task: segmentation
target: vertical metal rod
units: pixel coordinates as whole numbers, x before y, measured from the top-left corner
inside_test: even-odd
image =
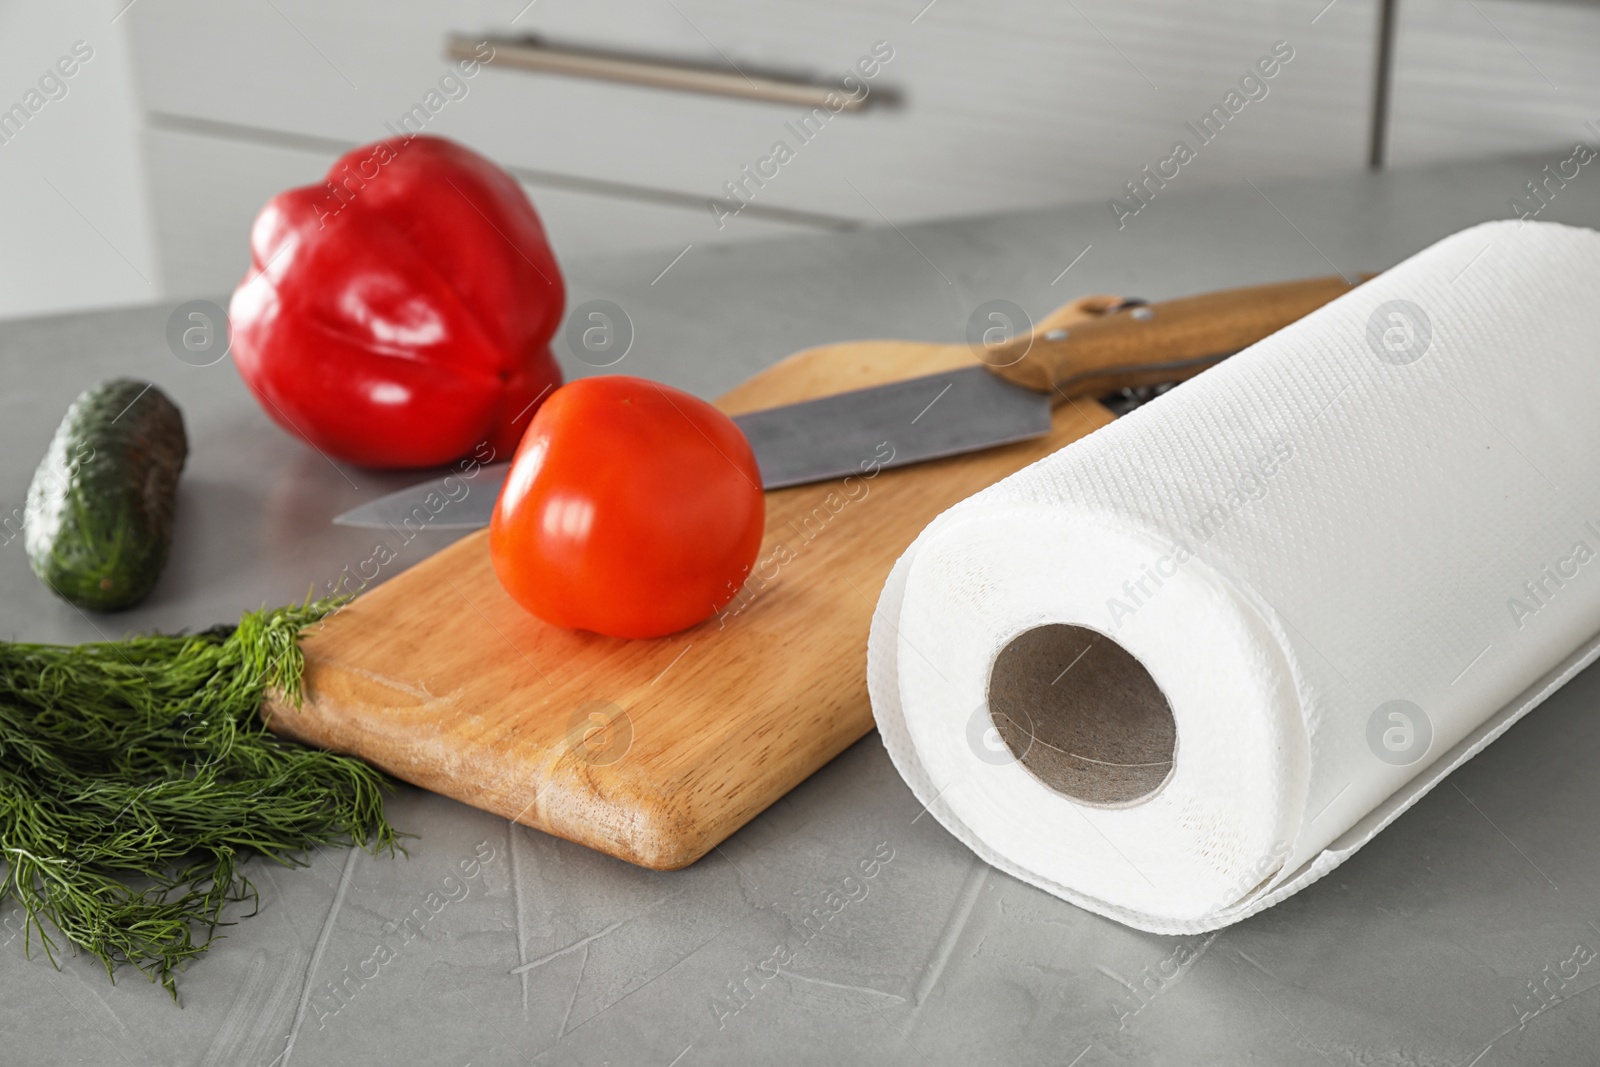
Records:
[[[1398,0],[1379,0],[1377,53],[1371,122],[1368,167],[1374,171],[1382,170],[1386,164],[1389,115],[1391,106],[1392,72],[1394,57],[1395,25]]]

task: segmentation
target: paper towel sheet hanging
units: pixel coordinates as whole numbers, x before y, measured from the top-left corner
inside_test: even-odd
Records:
[[[1600,234],[1552,223],[1482,225],[1451,236],[1173,392],[954,507],[929,525],[895,566],[882,595],[869,643],[869,684],[878,725],[895,765],[930,812],[986,861],[1071,902],[1142,929],[1178,934],[1219,928],[1271,905],[1320,878],[1600,652]]]

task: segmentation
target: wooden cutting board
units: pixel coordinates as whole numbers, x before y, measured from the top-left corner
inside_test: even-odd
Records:
[[[692,863],[872,728],[865,664],[868,629],[875,602],[894,561],[929,521],[959,500],[1111,421],[1111,412],[1093,401],[1058,405],[1048,438],[894,470],[846,484],[824,483],[768,492],[765,540],[755,575],[729,614],[667,639],[626,641],[550,627],[523,611],[501,590],[490,565],[486,530],[471,535],[358,598],[306,636],[306,700],[301,709],[270,702],[265,713],[274,730],[308,743],[357,755],[405,781],[646,867],[672,870]],[[717,401],[722,410],[737,413],[973,364],[969,347],[862,341],[807,350],[762,372]],[[1071,304],[1037,326],[1040,332],[1076,324],[1090,314]]]

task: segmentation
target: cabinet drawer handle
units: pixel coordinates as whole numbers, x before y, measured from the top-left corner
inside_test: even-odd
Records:
[[[842,111],[861,111],[876,94],[858,96],[839,86],[764,73],[743,73],[697,63],[673,61],[620,52],[593,50],[550,45],[534,37],[490,38],[486,41],[493,49],[493,64],[523,70],[683,91]],[[446,40],[446,54],[453,59],[482,59],[483,38],[452,35]]]

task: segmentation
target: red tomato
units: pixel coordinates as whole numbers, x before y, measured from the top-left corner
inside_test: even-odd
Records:
[[[539,618],[556,625],[625,638],[659,637],[682,630],[714,614],[734,597],[758,556],[764,525],[764,498],[755,457],[736,423],[713,406],[682,391],[636,377],[601,376],[577,380],[555,391],[537,412],[519,446],[490,523],[491,556],[499,581],[516,601]]]

